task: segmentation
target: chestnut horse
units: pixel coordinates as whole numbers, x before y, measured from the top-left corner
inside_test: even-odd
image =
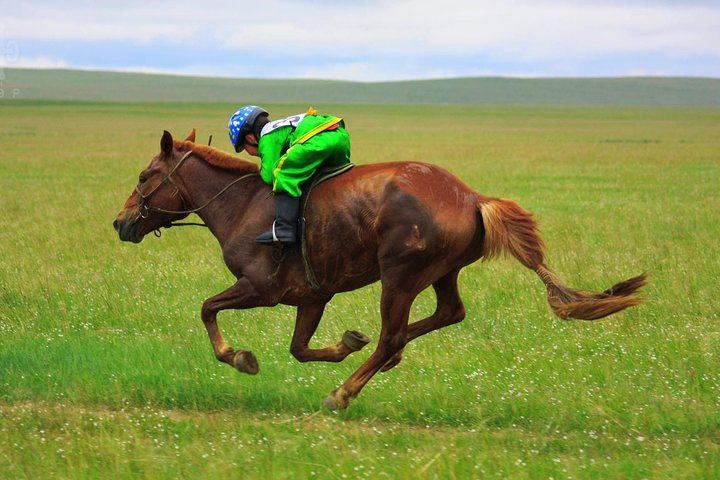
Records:
[[[218,311],[285,304],[298,307],[290,351],[297,360],[339,362],[369,342],[368,336],[349,330],[337,344],[317,349],[308,347],[328,301],[337,293],[354,290],[379,280],[382,285],[380,304],[382,325],[376,351],[338,388],[323,403],[330,409],[346,408],[376,372],[389,370],[400,362],[403,349],[408,342],[431,331],[462,321],[466,314],[457,287],[458,271],[481,258],[488,259],[507,251],[538,275],[547,288],[549,304],[558,317],[592,320],[607,316],[643,301],[634,295],[647,281],[645,274],[625,281],[597,295],[566,287],[544,263],[544,245],[532,215],[513,201],[480,195],[441,167],[422,163],[402,162],[356,166],[347,173],[314,187],[305,211],[307,259],[318,284],[310,283],[300,247],[286,247],[279,256],[277,249],[254,243],[254,239],[268,228],[274,216],[274,202],[269,187],[260,179],[257,166],[207,146],[195,145],[195,131],[184,141],[175,141],[166,130],[161,140],[161,152],[153,158],[113,224],[122,240],[138,243],[149,233],[196,212],[221,244],[225,263],[238,280],[234,285],[205,301],[200,312],[217,359],[251,375],[258,372],[258,361],[250,351],[232,349],[223,337],[217,324]],[[409,312],[416,296],[431,285],[437,295],[437,308],[431,316],[409,324]]]

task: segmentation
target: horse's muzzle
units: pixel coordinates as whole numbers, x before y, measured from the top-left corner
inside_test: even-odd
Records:
[[[140,217],[136,215],[134,219],[126,213],[128,212],[123,210],[113,222],[113,226],[122,241],[129,241],[135,243],[140,243],[144,237],[140,232],[140,226],[138,221]]]

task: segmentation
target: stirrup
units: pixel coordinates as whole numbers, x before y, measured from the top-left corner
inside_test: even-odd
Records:
[[[270,231],[266,232],[259,236],[255,239],[256,243],[268,245],[278,244],[289,245],[296,243],[296,238],[294,235],[290,235],[289,238],[278,238],[276,231],[276,222],[274,220]]]
[[[275,243],[279,243],[279,240],[276,234],[275,229],[275,220],[272,224],[271,230],[264,233],[257,237],[255,240],[256,243],[265,244],[271,245]]]

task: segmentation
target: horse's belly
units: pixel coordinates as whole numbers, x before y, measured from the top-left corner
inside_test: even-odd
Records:
[[[338,292],[354,290],[379,280],[380,272],[377,257],[377,249],[368,246],[358,241],[352,241],[339,235],[332,238],[314,239],[310,236],[308,243],[310,247],[309,261],[316,279],[324,291],[331,292]]]

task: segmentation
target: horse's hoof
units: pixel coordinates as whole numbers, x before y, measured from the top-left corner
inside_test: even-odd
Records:
[[[360,350],[364,347],[370,342],[370,338],[366,335],[360,332],[356,331],[352,331],[348,330],[343,334],[342,341],[343,344],[352,351],[355,352]]]
[[[338,388],[331,393],[323,402],[324,407],[332,411],[348,408],[349,402],[347,396],[342,388]]]
[[[335,398],[331,396],[329,396],[323,401],[323,406],[329,410],[334,411],[338,410],[340,408]]]
[[[233,360],[233,364],[236,369],[241,372],[253,375],[257,374],[259,371],[259,366],[257,360],[255,356],[252,352],[248,351],[239,351],[236,352]]]

